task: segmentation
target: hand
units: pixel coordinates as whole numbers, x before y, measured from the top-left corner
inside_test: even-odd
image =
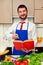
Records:
[[[29,52],[29,49],[28,51],[25,47],[23,50],[22,48],[22,51],[27,52]]]
[[[12,38],[14,39],[18,39],[18,37],[19,39],[18,34],[12,34]]]

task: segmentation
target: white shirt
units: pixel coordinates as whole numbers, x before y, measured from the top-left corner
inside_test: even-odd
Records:
[[[21,29],[26,30],[27,30],[27,23],[29,23],[28,26],[28,39],[33,39],[36,46],[37,40],[37,33],[35,25],[33,22],[28,21],[28,19],[26,19],[24,25],[23,23],[23,28]],[[17,24],[19,23],[18,22],[14,22],[12,26],[6,31],[5,36],[4,36],[6,40],[10,40],[12,38],[12,34],[15,34],[16,28],[16,26],[19,31],[20,29],[20,27],[21,23]],[[19,20],[19,22],[20,22],[20,21]],[[17,26],[18,25],[18,28]]]

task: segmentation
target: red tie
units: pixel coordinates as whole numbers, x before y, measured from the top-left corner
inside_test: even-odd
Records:
[[[21,23],[20,30],[22,30],[23,24],[26,22],[19,22]]]

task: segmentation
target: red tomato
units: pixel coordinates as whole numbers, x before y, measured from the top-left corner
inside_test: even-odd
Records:
[[[25,63],[23,62],[21,62],[20,65],[25,65]]]
[[[28,62],[30,61],[27,60],[22,61],[26,64],[24,65],[28,65]]]
[[[24,60],[23,62],[17,61],[16,60],[15,65],[28,65],[28,60]]]
[[[15,64],[16,65],[20,65],[20,61],[16,61]]]

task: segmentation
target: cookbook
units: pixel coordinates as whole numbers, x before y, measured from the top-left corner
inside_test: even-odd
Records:
[[[15,40],[13,43],[14,46],[16,50],[20,50],[24,48],[26,48],[28,50],[34,49],[34,41],[32,40],[24,40],[26,41]]]

